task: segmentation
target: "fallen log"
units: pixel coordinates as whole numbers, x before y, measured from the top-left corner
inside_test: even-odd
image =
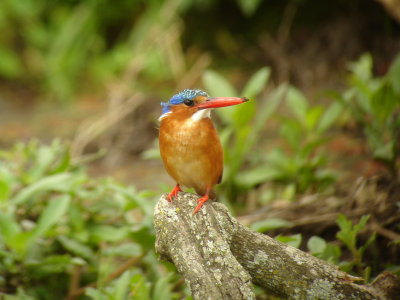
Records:
[[[184,278],[191,290],[194,299],[255,299],[252,283],[263,287],[268,293],[293,299],[393,299],[389,291],[385,287],[389,285],[387,281],[394,282],[393,286],[397,286],[396,277],[387,275],[376,284],[364,285],[355,282],[361,280],[337,269],[337,267],[295,248],[277,241],[267,236],[250,230],[231,216],[225,206],[219,203],[208,201],[196,215],[191,214],[197,203],[197,196],[189,193],[180,193],[171,204],[163,195],[155,206],[154,221],[156,233],[156,250],[160,255],[161,259],[174,263],[178,271]]]

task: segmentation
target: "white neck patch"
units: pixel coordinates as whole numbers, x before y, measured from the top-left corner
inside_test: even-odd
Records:
[[[199,121],[204,118],[210,118],[210,113],[211,109],[200,109],[191,116],[191,119],[194,121]]]
[[[158,121],[160,121],[165,117],[170,114],[171,114],[170,110],[169,112],[167,112],[161,115],[158,119]]]

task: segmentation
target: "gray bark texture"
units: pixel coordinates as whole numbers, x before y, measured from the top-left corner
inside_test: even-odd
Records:
[[[162,259],[174,263],[190,288],[194,299],[255,299],[252,283],[261,286],[269,293],[279,296],[292,299],[392,299],[387,292],[381,289],[382,282],[377,285],[361,285],[354,282],[360,279],[336,269],[337,267],[295,248],[279,242],[268,236],[252,231],[239,223],[236,219],[231,216],[225,206],[219,203],[208,201],[197,214],[191,215],[197,204],[198,196],[181,192],[171,203],[166,200],[166,195],[162,196],[155,207],[154,220],[156,235],[156,250]],[[386,284],[394,278],[387,276],[379,279]]]

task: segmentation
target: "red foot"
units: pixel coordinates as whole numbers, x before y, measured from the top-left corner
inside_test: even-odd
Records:
[[[209,200],[208,192],[207,194],[203,196],[197,200],[198,202],[198,204],[193,212],[193,215],[197,213],[201,208],[205,202]]]
[[[172,202],[172,200],[176,195],[177,197],[178,192],[182,191],[179,184],[177,184],[169,194],[168,193],[167,200],[170,202]]]

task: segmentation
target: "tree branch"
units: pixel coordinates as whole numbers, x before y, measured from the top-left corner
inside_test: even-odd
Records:
[[[208,201],[196,215],[191,214],[196,205],[197,195],[185,193],[180,193],[171,204],[166,199],[164,194],[155,207],[154,220],[156,232],[156,250],[164,260],[174,263],[190,288],[194,299],[255,299],[251,282],[263,287],[270,293],[295,299],[388,299],[385,292],[378,286],[360,285],[353,282],[360,279],[338,270],[336,267],[295,248],[279,242],[265,235],[251,231],[233,218],[222,204]]]

